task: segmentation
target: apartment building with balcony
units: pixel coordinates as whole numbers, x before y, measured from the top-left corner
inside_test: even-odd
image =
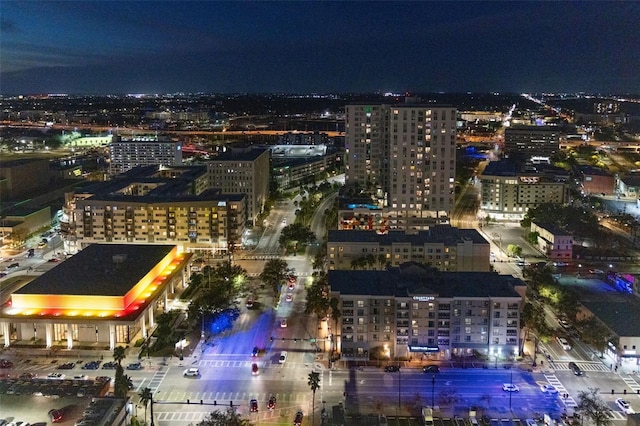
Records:
[[[490,244],[476,229],[458,229],[449,225],[435,225],[424,231],[420,231],[415,234],[409,234],[403,231],[391,231],[381,233],[364,230],[329,230],[327,249],[329,270],[350,269],[357,265],[371,269],[383,269],[389,266],[396,266],[411,261],[430,266],[442,271],[469,271],[486,272],[490,271]]]
[[[225,254],[236,245],[240,244],[246,218],[246,196],[242,194],[222,194],[208,187],[208,174],[205,166],[165,168],[149,166],[134,169],[113,180],[88,186],[67,195],[61,226],[69,251],[73,252],[93,243],[122,244],[148,244],[177,245],[183,251],[203,250],[218,254]]]
[[[525,286],[521,279],[489,272],[442,272],[413,263],[409,263],[383,271],[354,271],[336,270],[328,272],[328,280],[332,297],[339,299],[340,316],[337,330],[332,330],[334,347],[345,360],[367,360],[374,354],[392,359],[405,359],[418,356],[446,360],[461,356],[470,356],[476,353],[491,357],[508,358],[518,354],[520,341],[520,312]]]
[[[454,206],[455,173],[456,165],[456,109],[445,105],[422,104],[417,98],[406,98],[403,104],[384,105],[356,104],[346,106],[345,140],[346,154],[346,183],[370,190],[394,212],[392,216],[403,219],[396,222],[400,229],[413,230],[423,229],[443,218],[448,217]]]

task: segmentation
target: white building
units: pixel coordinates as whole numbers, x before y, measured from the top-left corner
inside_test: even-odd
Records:
[[[142,136],[129,139],[118,137],[110,144],[110,175],[117,175],[138,166],[151,165],[155,165],[174,166],[182,164],[182,143],[166,138],[165,139],[154,136]]]

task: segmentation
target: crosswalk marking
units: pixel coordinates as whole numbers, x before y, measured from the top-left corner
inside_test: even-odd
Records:
[[[621,376],[622,380],[636,393],[640,393],[640,384],[639,384],[630,376]]]
[[[188,400],[192,403],[199,403],[200,400],[207,403],[211,403],[214,401],[224,404],[233,401],[235,406],[237,401],[237,405],[248,404],[251,399],[257,399],[261,404],[265,404],[271,396],[276,396],[278,404],[291,403],[306,403],[311,399],[307,394],[296,393],[276,394],[264,392],[260,393],[250,392],[185,392],[174,391],[170,392],[165,392],[157,402],[162,406],[162,401],[171,402],[177,402],[184,401],[184,404]]]
[[[580,369],[584,371],[597,372],[610,372],[609,368],[603,364],[599,362],[590,363],[588,362],[578,362],[576,363],[580,368]],[[552,364],[554,369],[563,371],[566,370],[570,370],[569,366],[569,362],[557,361],[553,361]]]
[[[565,406],[569,408],[573,408],[577,407],[577,403],[573,397],[569,395],[566,399],[563,396],[563,394],[568,394],[567,390],[560,381],[555,375],[551,375],[545,374],[544,376],[548,383],[554,386],[558,391],[558,396]]]

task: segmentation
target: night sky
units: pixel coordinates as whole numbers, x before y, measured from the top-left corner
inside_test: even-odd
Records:
[[[541,92],[640,93],[640,2],[303,2],[272,2],[22,1],[0,1],[0,95],[48,93],[96,94],[199,92],[216,93],[405,92]]]

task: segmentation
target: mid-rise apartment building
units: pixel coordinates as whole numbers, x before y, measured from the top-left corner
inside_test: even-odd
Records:
[[[554,155],[559,149],[560,135],[559,128],[552,126],[536,126],[516,125],[505,129],[505,144],[504,149],[506,154],[525,158],[529,158],[533,156],[550,157]]]
[[[242,194],[222,194],[208,188],[208,174],[205,166],[162,168],[150,166],[134,169],[113,180],[92,185],[67,195],[61,227],[72,252],[94,243],[178,245],[182,251],[204,250],[217,254],[227,253],[230,248],[240,244],[246,218],[246,196]]]
[[[450,359],[455,356],[469,356],[476,352],[488,356],[504,358],[517,355],[519,349],[520,311],[524,286],[522,281],[514,277],[488,272],[439,272],[414,263],[410,263],[384,271],[329,271],[328,280],[332,296],[337,297],[341,314],[333,339],[334,348],[347,360],[368,360],[373,353],[394,359],[424,356],[435,359]]]
[[[222,194],[247,194],[246,204],[248,221],[254,225],[259,214],[263,212],[265,204],[268,198],[270,174],[270,157],[268,149],[262,148],[258,149],[242,149],[228,150],[206,163],[209,175],[210,187],[219,189]]]
[[[327,250],[328,266],[329,270],[348,269],[383,269],[389,266],[396,266],[408,262],[414,262],[433,267],[442,271],[471,271],[486,272],[490,271],[490,244],[476,229],[461,229],[445,225],[436,225],[424,231],[420,231],[415,234],[408,234],[403,231],[390,231],[384,234],[363,230],[329,230]]]
[[[383,199],[388,207],[407,219],[405,229],[425,229],[425,224],[434,222],[433,218],[448,217],[454,205],[456,154],[456,109],[451,107],[407,102],[395,105],[346,105],[346,136],[345,141],[347,161],[346,183],[377,191],[377,196]]]
[[[573,258],[573,236],[564,230],[550,223],[539,223],[531,222],[531,232],[538,234],[537,239],[537,245],[538,249],[551,259],[565,260],[569,260]]]
[[[542,204],[564,204],[566,197],[566,178],[554,172],[547,173],[542,170],[520,170],[516,164],[507,160],[503,160],[489,163],[480,177],[481,185],[481,207],[478,215],[483,218],[489,216],[494,219],[501,220],[521,220],[529,208],[534,208]]]
[[[116,137],[110,145],[110,175],[117,175],[138,166],[154,165],[175,166],[182,164],[182,143],[168,138],[153,136],[141,136],[132,138]]]

